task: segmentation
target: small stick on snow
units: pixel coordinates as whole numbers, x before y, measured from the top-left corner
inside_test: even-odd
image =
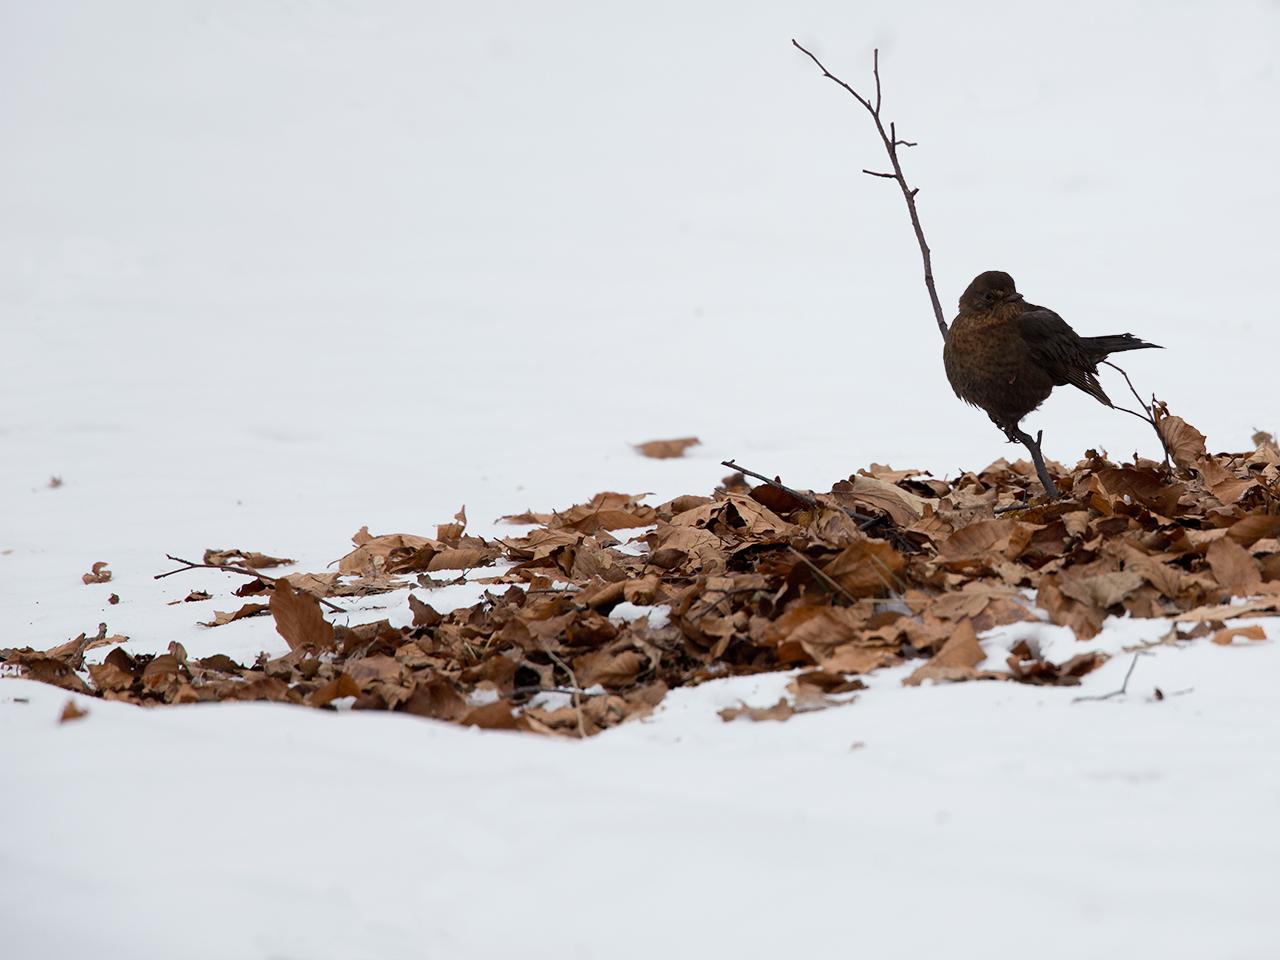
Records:
[[[1140,656],[1149,656],[1151,654],[1139,651],[1135,653],[1120,688],[1105,694],[1090,696],[1082,696],[1073,698],[1072,703],[1087,701],[1097,701],[1106,700],[1126,693],[1129,680],[1133,673]]]
[[[166,558],[175,562],[184,564],[184,567],[153,576],[156,580],[197,569],[212,569],[259,579],[273,585],[280,579],[269,576],[247,567],[243,567],[231,564],[218,564],[198,563],[183,559],[166,553]],[[317,597],[318,601],[324,606],[333,612],[345,615],[348,611],[322,597]]]

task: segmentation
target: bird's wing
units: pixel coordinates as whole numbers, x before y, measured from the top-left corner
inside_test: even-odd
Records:
[[[1104,405],[1112,406],[1111,402],[1096,378],[1096,365],[1089,357],[1080,338],[1065,320],[1049,309],[1028,304],[1028,309],[1017,317],[1020,333],[1034,361],[1048,372],[1056,383],[1073,385],[1092,396]]]

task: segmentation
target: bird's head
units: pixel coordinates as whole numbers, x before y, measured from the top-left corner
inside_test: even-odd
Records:
[[[987,271],[980,274],[971,282],[962,295],[959,302],[960,310],[968,312],[989,309],[998,304],[1009,301],[1022,301],[1022,296],[1017,291],[1013,278],[1009,274],[1002,271]]]

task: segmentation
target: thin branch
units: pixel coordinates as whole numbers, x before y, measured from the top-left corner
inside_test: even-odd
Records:
[[[1074,697],[1072,701],[1073,703],[1085,701],[1097,701],[1106,700],[1117,696],[1124,695],[1127,691],[1127,685],[1133,673],[1140,656],[1150,656],[1149,653],[1140,652],[1135,653],[1120,688],[1105,694],[1099,695]]]
[[[918,143],[904,140],[897,137],[895,124],[891,121],[890,126],[890,136],[894,145],[899,146],[913,147],[918,146]]]
[[[770,478],[764,475],[746,468],[736,463],[733,459],[721,461],[721,465],[758,480],[773,488],[784,492],[813,509],[818,509],[820,506],[819,502],[814,496],[800,492],[781,483],[779,478]]]
[[[873,75],[875,80],[876,94],[876,99],[874,113],[878,118],[881,107],[882,99],[881,84],[878,61],[878,48],[873,48]]]
[[[771,478],[743,467],[731,459],[721,461],[721,465],[761,481],[768,486],[790,495],[812,509],[820,509],[822,505],[814,496],[800,492],[781,483],[779,478]],[[859,529],[865,529],[879,522],[884,518],[869,515],[850,508],[842,508],[846,514],[859,523]]]
[[[197,563],[167,554],[165,558],[184,565],[183,567],[153,576],[156,580],[197,569],[212,569],[234,574],[256,578],[273,585],[281,578],[275,578],[259,572],[251,568],[230,564],[219,564]],[[316,597],[320,603],[333,612],[341,614],[346,614],[351,612],[321,597]]]
[[[1120,372],[1124,378],[1130,390],[1145,414],[1140,414],[1135,411],[1112,404],[1113,408],[1123,411],[1141,419],[1151,425],[1161,443],[1166,467],[1172,469],[1170,458],[1170,451],[1164,437],[1160,431],[1152,408],[1145,404],[1138,393],[1126,371],[1118,365],[1108,359],[1102,359],[1102,363]]]
[[[552,660],[564,670],[571,683],[572,700],[575,709],[578,732],[580,739],[586,739],[587,735],[585,729],[581,698],[581,687],[572,668],[562,659],[548,647],[544,644],[542,648]]]
[[[858,602],[856,598],[801,552],[788,545],[787,549],[798,559],[803,563],[820,579],[832,589],[840,594],[854,604]]]
[[[842,87],[870,114],[890,160],[893,172],[889,174],[863,171],[872,175],[896,180],[905,200],[922,258],[925,282],[938,328],[945,340],[948,328],[937,293],[933,275],[930,250],[925,239],[915,202],[918,189],[908,185],[899,160],[897,150],[898,146],[914,146],[915,144],[898,138],[895,125],[891,123],[887,132],[881,117],[882,92],[877,48],[873,54],[873,73],[876,91],[874,103],[861,95],[850,85],[830,72],[814,54],[793,39],[792,44],[812,61],[822,72],[823,76]]]

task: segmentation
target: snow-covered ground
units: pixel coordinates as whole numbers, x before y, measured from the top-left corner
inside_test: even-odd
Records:
[[[1243,449],[1253,427],[1274,428],[1280,136],[1280,6],[1133,4],[566,4],[0,2],[0,646],[50,646],[104,622],[142,652],[180,640],[193,655],[283,650],[268,619],[200,629],[220,601],[165,606],[199,586],[225,598],[231,577],[151,577],[207,547],[243,547],[294,557],[314,571],[340,556],[356,529],[429,533],[465,502],[475,533],[503,513],[568,505],[605,488],[667,496],[711,489],[726,457],[819,489],[873,461],[954,474],[1009,452],[985,418],[950,395],[900,195],[857,171],[883,162],[865,116],[788,44],[792,35],[865,88],[872,46],[881,47],[887,113],[919,148],[906,153],[947,308],[975,272],[999,267],[1087,334],[1132,331],[1169,349],[1132,357],[1130,373],[1208,435],[1211,449]],[[740,680],[672,694],[654,717],[581,744],[471,731],[414,719],[244,704],[146,710],[92,700],[85,720],[58,726],[64,692],[19,679],[0,682],[0,926],[5,957],[750,957],[853,950],[875,957],[1272,957],[1279,927],[1271,900],[1280,861],[1280,650],[1272,641],[1221,648],[1204,642],[1140,659],[1125,698],[1071,703],[1118,687],[1131,658],[1119,654],[1075,691],[987,683],[903,689],[899,672],[878,673],[853,705],[776,723],[721,722],[720,706],[775,701],[784,678]],[[1092,446],[1154,454],[1143,425],[1065,392],[1034,417],[1051,456],[1070,461]],[[705,442],[680,461],[643,460],[629,442],[695,433]],[[1113,622],[1099,642],[1111,651],[1164,633],[1165,624]],[[79,577],[103,559],[113,582],[85,587]],[[1074,648],[1055,628],[1033,628],[1059,652]]]

